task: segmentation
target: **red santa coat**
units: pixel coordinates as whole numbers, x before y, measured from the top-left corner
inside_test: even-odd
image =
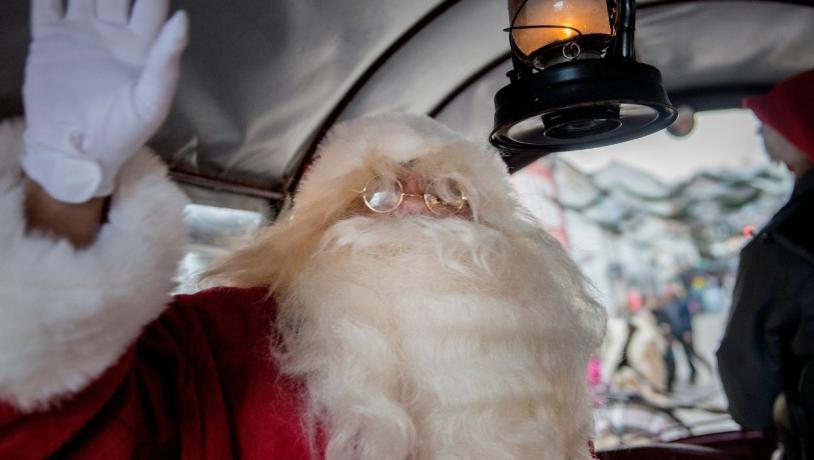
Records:
[[[146,152],[136,156],[121,170],[107,221],[91,247],[76,252],[67,242],[26,232],[23,204],[25,194],[17,161],[22,125],[0,123],[0,260],[0,459],[54,458],[256,458],[294,460],[310,458],[307,438],[301,423],[302,384],[281,376],[270,354],[271,329],[276,309],[265,288],[245,289],[220,288],[177,297],[166,307],[172,277],[186,241],[181,215],[186,199],[166,178],[163,165]]]
[[[215,288],[192,295],[180,295],[158,320],[152,322],[118,362],[87,388],[51,410],[24,414],[7,404],[0,403],[0,458],[12,459],[56,457],[61,458],[184,458],[309,459],[308,443],[300,422],[300,385],[280,375],[268,349],[275,306],[264,288],[247,289]]]

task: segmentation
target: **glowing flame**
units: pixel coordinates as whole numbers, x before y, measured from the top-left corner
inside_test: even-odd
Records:
[[[606,0],[529,0],[524,4],[522,0],[509,0],[509,18],[514,21],[513,26],[522,28],[513,31],[512,35],[516,44],[524,54],[529,55],[535,51],[551,43],[563,40],[572,39],[578,35],[577,30],[584,34],[611,34]],[[531,26],[549,26],[546,28],[523,28]],[[518,7],[524,6],[518,13]]]
[[[572,38],[575,34],[574,30],[571,28],[575,27],[570,22],[563,24],[562,30],[563,39],[568,39]]]

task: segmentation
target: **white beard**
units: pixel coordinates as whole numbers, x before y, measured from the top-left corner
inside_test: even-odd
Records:
[[[562,250],[533,225],[523,221],[524,231],[512,236],[486,226],[458,219],[439,219],[423,216],[380,216],[347,218],[331,227],[321,240],[321,245],[281,298],[277,325],[281,339],[277,352],[283,373],[304,379],[307,391],[305,423],[314,440],[319,429],[329,434],[325,454],[328,459],[425,459],[448,458],[508,459],[589,459],[591,406],[585,382],[585,367],[590,353],[600,338],[603,318],[585,292],[582,279]]]

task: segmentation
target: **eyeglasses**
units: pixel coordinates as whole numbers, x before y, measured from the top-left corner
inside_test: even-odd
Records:
[[[361,192],[365,205],[375,213],[387,213],[395,211],[402,203],[405,196],[422,198],[428,210],[433,214],[445,216],[455,214],[462,210],[467,205],[467,198],[457,182],[448,178],[441,179],[434,181],[427,186],[423,194],[415,194],[405,193],[403,184],[397,179],[379,174],[369,180]]]

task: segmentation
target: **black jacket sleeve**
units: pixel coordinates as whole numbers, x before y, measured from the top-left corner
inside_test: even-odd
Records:
[[[720,377],[729,402],[729,411],[735,421],[748,429],[769,430],[773,425],[772,410],[773,402],[782,390],[783,345],[777,326],[768,329],[773,307],[778,301],[778,291],[771,287],[778,284],[782,274],[778,272],[777,258],[781,255],[776,253],[772,244],[759,236],[742,250],[738,276],[733,296],[731,315],[717,355]]]

